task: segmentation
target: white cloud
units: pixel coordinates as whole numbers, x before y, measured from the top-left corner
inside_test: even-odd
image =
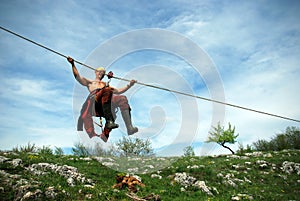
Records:
[[[3,87],[1,91],[2,92],[1,96],[9,101],[18,104],[20,109],[24,105],[34,107],[32,108],[48,111],[54,111],[61,112],[66,110],[66,105],[70,105],[72,98],[70,91],[65,90],[60,88],[63,84],[47,81],[48,80],[13,78],[2,78],[2,85]]]
[[[11,147],[17,144],[23,144],[29,141],[34,142],[39,146],[43,142],[47,145],[62,144],[70,146],[73,146],[74,137],[76,137],[73,132],[74,130],[72,111],[71,109],[72,97],[71,93],[60,88],[58,84],[44,80],[24,79],[18,78],[2,78],[2,83],[0,105],[2,113],[1,118],[2,125],[1,130],[2,139],[1,143],[1,147]],[[69,137],[72,132],[73,134],[73,139]],[[60,139],[56,137],[60,135]],[[53,140],[49,140],[52,136]],[[13,142],[10,138],[14,138]],[[62,140],[68,138],[70,140]],[[57,144],[52,142],[57,141]]]
[[[90,51],[100,43],[124,31],[158,26],[178,32],[190,38],[210,55],[220,73],[224,85],[227,102],[299,119],[298,95],[299,77],[299,16],[297,6],[276,2],[230,2],[192,1],[188,4],[178,0],[170,5],[164,2],[147,4],[134,3],[135,7],[128,12],[133,3],[120,6],[116,3],[96,2],[78,2],[72,1],[60,2],[52,1],[33,4],[21,3],[17,4],[1,3],[1,24],[28,37],[82,61]],[[66,60],[1,31],[0,43],[1,47],[1,93],[0,108],[5,114],[1,120],[6,124],[1,126],[1,132],[6,135],[0,146],[14,143],[14,139],[22,133],[20,140],[35,139],[40,143],[47,142],[65,145],[66,138],[52,140],[52,133],[64,133],[74,141],[76,134],[71,138],[80,108],[88,93],[84,87],[76,85],[73,94],[72,89],[74,81],[70,67]],[[208,81],[215,82],[214,78],[208,75],[204,64],[201,68],[202,78],[183,59],[160,52],[156,54],[136,54],[122,58],[111,66],[117,76],[122,76],[153,84],[210,98],[212,91],[208,86]],[[157,139],[152,139],[155,147],[167,146],[169,141],[174,140],[182,122],[182,111],[187,110],[191,100],[183,98],[177,100],[174,95],[151,89],[141,89],[135,92],[136,87],[125,94],[130,97],[133,110],[133,122],[144,131],[148,128],[148,136],[153,132],[158,133]],[[235,125],[243,143],[250,143],[261,137],[271,137],[277,130],[295,123],[228,107],[225,120]],[[166,36],[164,42],[151,40],[151,34],[138,38],[133,37],[109,49],[102,49],[95,54],[97,58],[87,61],[92,65],[106,65],[126,48],[130,47],[134,48],[153,45],[158,47],[164,45],[171,49],[179,48],[180,56],[191,55],[191,46],[184,46],[182,42]],[[213,114],[212,103],[199,100],[197,104],[199,109],[192,112],[187,112],[187,128],[197,125],[196,141],[204,141],[208,133],[213,115],[222,116],[221,114]],[[171,71],[151,72],[151,64],[168,69],[179,75],[180,84],[177,83],[179,77],[171,76]],[[118,140],[124,131],[124,124],[122,129],[113,131],[110,141]],[[211,145],[206,146],[199,153],[210,152]],[[86,76],[93,75],[93,71],[82,69]],[[174,143],[186,142],[187,138],[183,137]],[[193,120],[195,114],[200,114],[199,120]],[[142,67],[140,74],[135,67]],[[112,81],[112,85],[120,85],[116,81]],[[202,60],[198,58],[191,58],[192,61]],[[153,107],[155,111],[151,116],[150,112]],[[116,121],[122,122],[120,115]],[[156,106],[160,106],[164,111],[159,110]],[[19,120],[21,115],[26,117]],[[121,81],[120,86],[126,84]],[[151,13],[152,17],[147,16]]]
[[[33,140],[27,139],[29,141],[33,141],[36,145],[40,147],[44,145],[60,147],[73,147],[75,143],[79,141],[79,137],[75,129],[76,128],[68,127],[70,128],[64,127],[55,127],[49,128],[47,127],[43,128],[39,128],[36,127],[32,128],[28,128],[28,132],[31,133],[31,139]]]

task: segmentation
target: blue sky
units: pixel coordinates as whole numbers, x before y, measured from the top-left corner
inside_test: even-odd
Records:
[[[209,83],[220,83],[213,77],[207,77],[204,70],[200,72],[188,63],[185,57],[167,52],[150,49],[141,50],[122,56],[106,67],[119,77],[134,78],[140,81],[191,93],[209,98],[215,93],[224,93],[226,102],[293,118],[300,119],[299,95],[300,77],[300,32],[299,15],[300,4],[297,0],[279,1],[264,0],[256,1],[133,1],[44,1],[33,0],[29,1],[0,1],[0,25],[56,50],[77,60],[99,66],[105,65],[109,58],[108,49],[101,49],[107,43],[111,44],[112,39],[135,30],[147,30],[154,28],[163,32],[173,32],[198,45],[205,54],[211,69],[216,69],[222,81],[221,91],[210,90]],[[0,107],[1,113],[0,140],[0,149],[10,149],[17,146],[25,145],[30,142],[40,146],[47,145],[61,147],[72,147],[77,141],[90,144],[98,143],[98,139],[88,140],[85,134],[76,132],[76,122],[81,104],[87,94],[87,90],[76,83],[73,77],[70,66],[65,59],[0,30]],[[261,139],[269,139],[277,133],[283,132],[287,126],[300,126],[298,123],[228,107],[225,108],[225,115],[214,113],[212,103],[188,98],[165,92],[136,85],[126,93],[131,103],[133,121],[141,130],[137,137],[150,138],[154,147],[158,150],[167,147],[176,154],[182,153],[181,146],[193,142],[197,154],[229,153],[213,144],[203,144],[211,127],[213,117],[218,117],[226,126],[228,122],[236,126],[236,131],[239,135],[238,141],[245,145]],[[161,41],[154,39],[147,41],[141,38],[137,39],[133,37],[123,44],[117,44],[117,48],[109,50],[113,54],[124,48],[139,46],[145,47],[152,42],[158,45]],[[110,142],[115,142],[126,134],[120,116],[116,119],[121,128],[112,132]],[[163,42],[181,51],[185,45],[171,39]],[[93,72],[78,65],[82,75],[93,78]],[[194,55],[195,49],[185,48],[186,55]],[[127,83],[112,80],[111,85],[122,86]],[[178,133],[183,128],[187,135]]]

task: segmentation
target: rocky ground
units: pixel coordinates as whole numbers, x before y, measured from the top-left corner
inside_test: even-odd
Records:
[[[209,157],[173,158],[156,158],[157,161],[171,161],[170,165],[159,171],[160,163],[150,163],[150,159],[129,159],[143,164],[143,160],[148,160],[143,165],[129,167],[124,172],[134,176],[140,181],[144,183],[146,187],[138,188],[139,192],[135,195],[129,194],[127,189],[111,189],[115,181],[115,176],[119,172],[109,167],[118,166],[118,162],[115,158],[101,157],[87,157],[83,158],[71,156],[55,156],[43,157],[35,153],[24,153],[0,152],[0,200],[75,200],[146,200],[147,194],[153,194],[151,200],[277,200],[299,200],[300,190],[300,152],[296,150],[285,150],[287,151],[266,153],[260,152],[247,153],[243,155],[230,155]],[[142,166],[144,172],[134,175]]]

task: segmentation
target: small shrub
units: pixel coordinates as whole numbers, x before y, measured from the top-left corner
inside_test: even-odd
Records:
[[[184,157],[191,157],[195,156],[195,154],[194,150],[192,146],[189,146],[185,147],[183,151],[184,151]]]
[[[42,155],[52,155],[53,153],[52,148],[51,150],[50,146],[43,146],[42,148],[38,148],[38,151],[37,152]]]
[[[238,146],[237,154],[242,155],[246,153],[250,153],[253,152],[251,145],[247,144],[245,149],[245,147],[244,147],[242,143],[239,143],[239,148]]]
[[[64,155],[64,153],[63,149],[59,147],[55,147],[54,154],[58,156],[60,156]]]
[[[90,155],[88,150],[83,144],[79,143],[78,143],[73,146],[76,146],[72,148],[72,151],[75,156],[84,157],[86,157]]]
[[[149,139],[145,140],[143,140],[139,138],[123,137],[122,139],[118,141],[116,145],[118,149],[119,150],[121,151],[121,155],[128,156],[149,156],[153,155],[153,150],[151,146],[151,143]]]
[[[35,144],[31,144],[30,141],[27,145],[18,147],[18,146],[13,148],[12,151],[18,153],[35,153],[37,150],[37,148]]]

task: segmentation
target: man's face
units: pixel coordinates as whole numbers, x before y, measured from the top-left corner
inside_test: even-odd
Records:
[[[101,79],[104,77],[105,73],[105,71],[103,70],[97,70],[95,71],[96,77],[97,77]]]

